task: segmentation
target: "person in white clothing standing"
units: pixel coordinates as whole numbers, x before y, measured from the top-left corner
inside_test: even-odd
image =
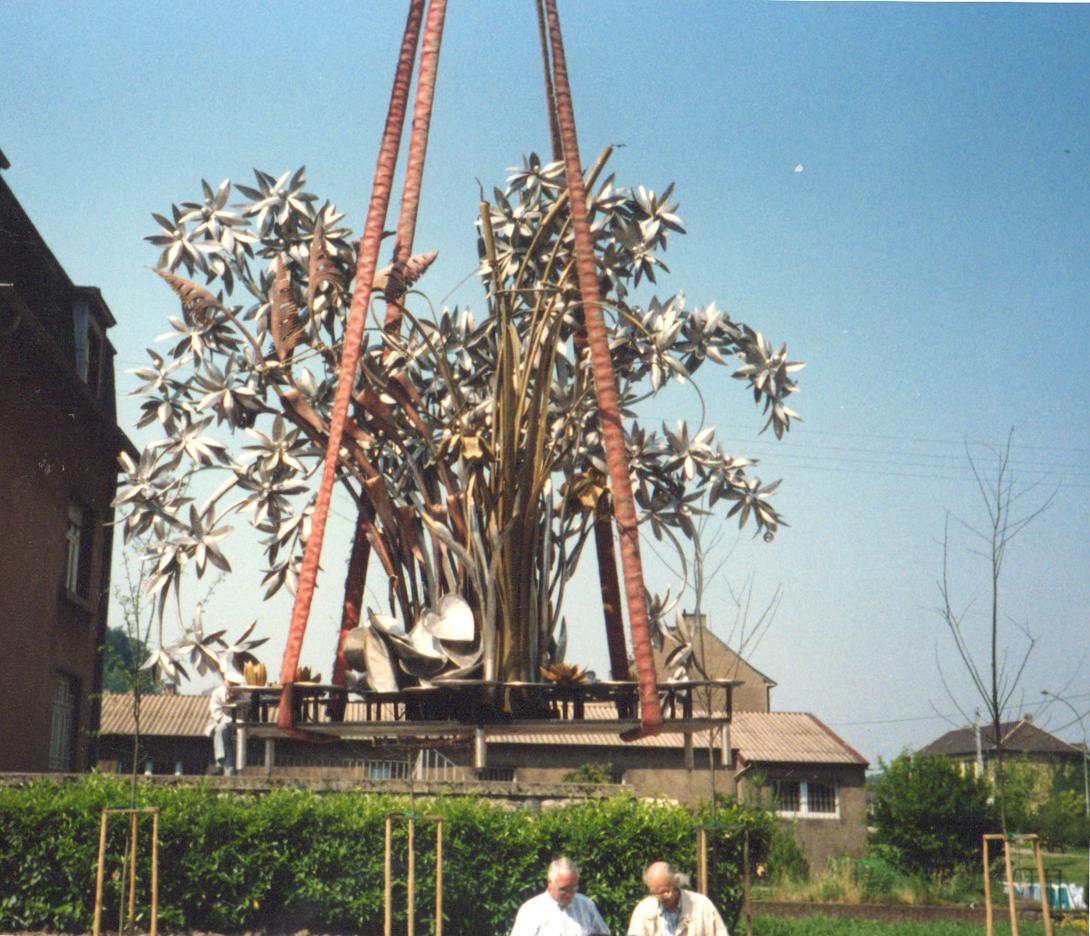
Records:
[[[552,862],[548,869],[546,891],[526,901],[519,909],[510,936],[610,936],[610,931],[591,900],[578,892],[579,869],[571,860],[561,857]]]
[[[212,691],[209,701],[209,719],[205,732],[210,735],[213,743],[214,772],[230,776],[235,774],[231,730],[233,726],[233,712],[235,705],[231,699],[232,685],[240,683],[242,679],[229,670],[224,673],[223,683]]]

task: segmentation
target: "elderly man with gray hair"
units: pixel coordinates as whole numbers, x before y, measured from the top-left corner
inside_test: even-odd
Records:
[[[526,901],[519,909],[510,936],[610,936],[610,931],[591,900],[578,892],[579,868],[567,858],[562,857],[553,861],[548,867],[546,891]]]
[[[699,893],[683,889],[689,884],[687,876],[677,871],[668,863],[659,861],[648,866],[643,876],[649,893],[634,909],[628,929],[629,936],[730,936],[718,911],[710,899]]]

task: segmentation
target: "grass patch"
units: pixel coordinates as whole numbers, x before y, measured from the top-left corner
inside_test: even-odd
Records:
[[[754,936],[980,936],[983,929],[981,923],[959,922],[886,922],[869,920],[832,918],[816,915],[807,918],[791,919],[759,916],[754,919],[753,928]],[[1019,936],[1044,936],[1043,924],[1019,922]],[[1010,936],[1009,923],[996,921],[995,936]]]
[[[904,872],[880,857],[834,859],[824,873],[807,880],[777,880],[768,885],[754,887],[753,898],[797,902],[873,903],[909,905],[960,904],[981,904],[983,900],[983,883],[980,875],[971,870],[947,875],[923,876]]]
[[[822,903],[870,903],[904,905],[982,905],[984,900],[983,881],[979,869],[971,867],[941,875],[923,875],[906,872],[878,854],[858,859],[846,858],[834,859],[824,871],[811,877],[793,878],[781,875],[753,888],[753,899]],[[1061,873],[1064,881],[1085,884],[1087,877],[1087,853],[1080,851],[1043,854],[1047,879],[1055,881],[1054,872]],[[1032,855],[1012,854],[1015,881],[1036,881],[1037,877]],[[998,874],[992,882],[993,904],[1005,907],[1001,858],[997,866]]]
[[[1062,873],[1064,881],[1085,885],[1090,869],[1090,853],[1085,849],[1078,849],[1060,853],[1048,852],[1042,852],[1042,861],[1047,873],[1051,870],[1058,870]]]

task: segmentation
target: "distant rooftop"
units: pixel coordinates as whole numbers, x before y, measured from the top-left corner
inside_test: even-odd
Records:
[[[1000,723],[1000,734],[1003,750],[1009,753],[1032,754],[1066,754],[1071,755],[1080,753],[1079,747],[1068,743],[1037,726],[1027,715],[1019,721]],[[967,726],[948,732],[918,751],[921,755],[936,754],[952,757],[977,755],[974,726]],[[994,725],[989,724],[980,726],[981,746],[983,754],[993,754],[997,749]]]

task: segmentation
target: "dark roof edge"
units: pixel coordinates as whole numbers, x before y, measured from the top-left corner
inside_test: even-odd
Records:
[[[133,458],[139,458],[140,453],[116,420],[109,415],[87,385],[60,354],[53,339],[34,313],[11,284],[0,283],[0,305],[7,304],[16,314],[12,331],[24,324],[33,339],[45,352],[53,366],[63,375],[70,388],[107,428],[114,436],[114,441]]]
[[[96,305],[104,317],[107,328],[114,327],[117,323],[99,288],[95,286],[74,286],[73,291],[76,296],[88,298],[92,303]]]

